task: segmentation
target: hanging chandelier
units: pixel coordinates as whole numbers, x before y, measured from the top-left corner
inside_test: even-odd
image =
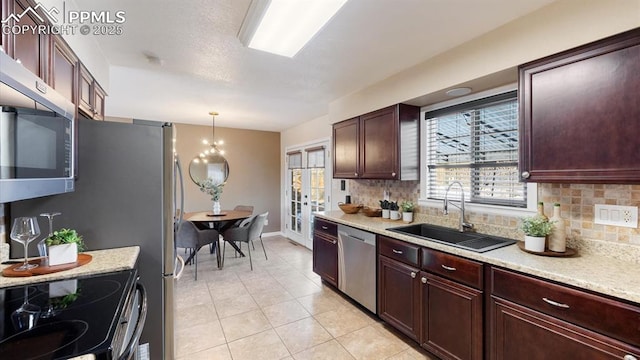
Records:
[[[213,111],[208,114],[212,116],[212,137],[210,143],[207,139],[203,139],[202,142],[204,145],[208,145],[209,147],[199,154],[199,158],[204,162],[207,163],[210,156],[215,154],[224,155],[225,151],[218,147],[224,144],[223,140],[216,141],[215,136],[215,116],[219,115],[217,112]]]

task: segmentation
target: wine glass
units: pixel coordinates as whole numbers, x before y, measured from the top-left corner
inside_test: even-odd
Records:
[[[39,264],[28,264],[28,254],[27,249],[30,242],[34,240],[40,235],[40,231],[37,219],[36,217],[19,217],[15,219],[10,235],[11,239],[24,245],[24,264],[14,269],[14,271],[25,271],[37,267]]]
[[[46,242],[45,244],[46,239],[52,236],[53,234],[53,217],[57,216],[62,214],[59,212],[53,212],[49,213],[41,213],[40,216],[47,217],[48,219],[49,227],[49,231],[48,236],[41,240],[37,245],[39,254],[40,256],[45,257],[47,256],[47,251]]]
[[[38,320],[40,316],[41,310],[39,306],[32,304],[28,303],[28,286],[24,286],[24,301],[22,305],[11,314],[11,319],[15,330],[20,331],[29,330],[36,326]]]

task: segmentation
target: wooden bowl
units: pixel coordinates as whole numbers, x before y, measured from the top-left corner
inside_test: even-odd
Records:
[[[372,217],[381,217],[382,213],[382,209],[378,208],[371,208],[364,206],[366,207],[363,207],[362,211],[365,216]]]
[[[358,212],[363,205],[361,204],[349,204],[339,203],[338,205],[343,212],[347,214],[354,214]]]

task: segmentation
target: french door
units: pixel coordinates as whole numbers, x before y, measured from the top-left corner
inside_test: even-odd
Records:
[[[285,232],[287,237],[310,249],[312,248],[314,212],[327,210],[330,203],[330,176],[331,172],[328,166],[328,141],[303,146],[289,149],[286,154],[287,164],[287,189],[285,190],[286,210]]]

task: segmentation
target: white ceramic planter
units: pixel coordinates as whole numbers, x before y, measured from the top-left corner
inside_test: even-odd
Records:
[[[48,248],[48,260],[49,266],[51,266],[76,262],[78,257],[77,243],[72,243],[70,244],[66,244],[50,246]]]
[[[529,236],[525,235],[525,249],[530,251],[537,252],[544,252],[545,250],[545,243],[546,237],[539,237]]]
[[[390,210],[390,220],[399,220],[401,217],[401,215],[399,211],[395,210]]]
[[[382,209],[382,218],[389,219],[390,217],[390,210],[386,209]]]
[[[413,220],[413,212],[403,212],[402,214],[402,218],[403,222],[407,223],[411,223]]]

